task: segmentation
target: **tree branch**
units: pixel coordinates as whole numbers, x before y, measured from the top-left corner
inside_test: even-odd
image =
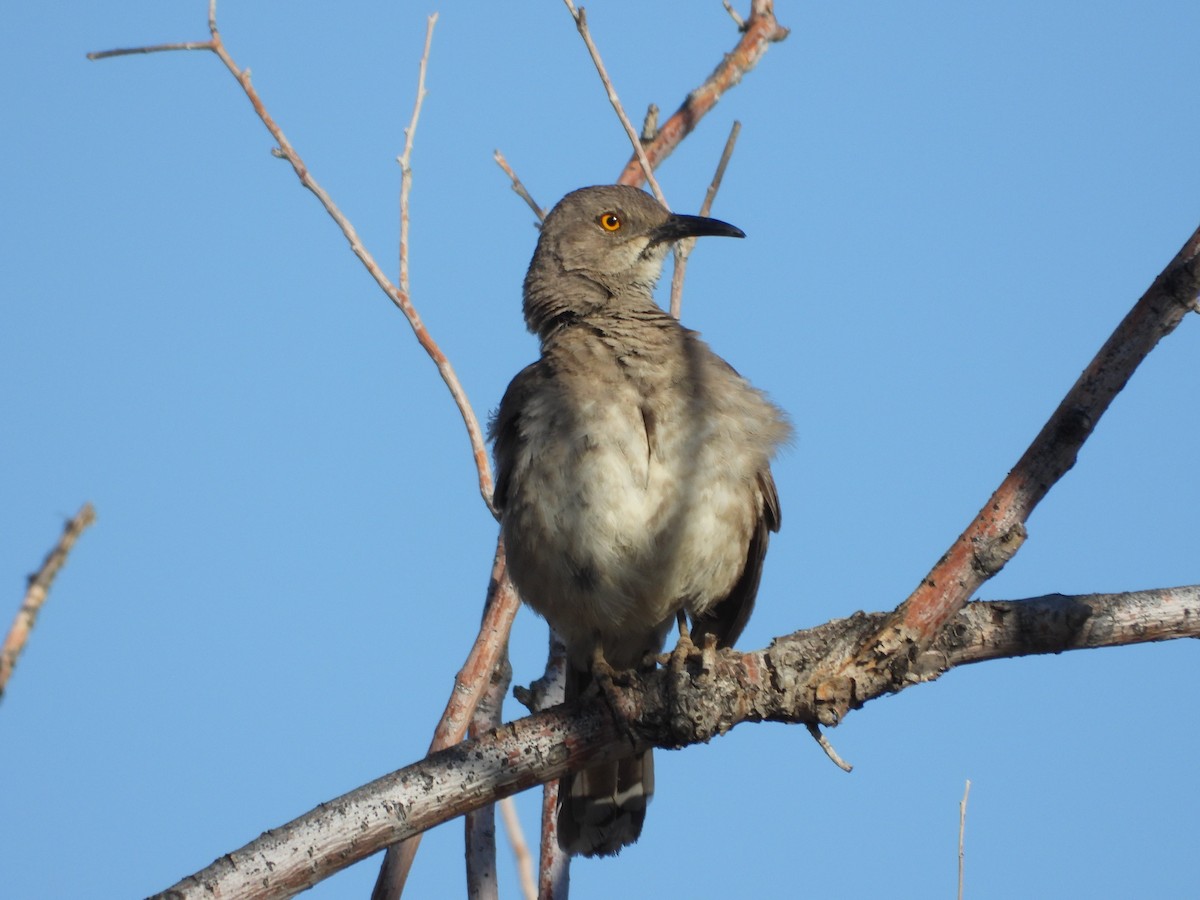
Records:
[[[640,148],[651,166],[656,169],[687,136],[728,90],[738,84],[744,75],[756,66],[772,43],[786,39],[790,29],[780,26],[774,14],[773,0],[753,0],[749,18],[740,28],[741,37],[733,50],[725,56],[709,77],[688,95],[682,104],[659,129],[653,140]],[[645,181],[639,155],[635,153],[617,179],[618,183],[639,186]]]
[[[493,158],[500,167],[508,176],[511,182],[512,189],[523,199],[533,212],[540,223],[545,220],[546,212],[534,199],[526,188],[499,149],[494,151]]]
[[[474,740],[442,751],[329,802],[229,854],[157,896],[161,898],[283,898],[302,890],[386,846],[506,796],[588,766],[623,757],[650,746],[678,747],[705,742],[743,722],[817,723],[821,705],[811,700],[827,659],[859,646],[890,614],[859,614],[779,638],[765,649],[749,652],[694,653],[678,672],[663,667],[647,673],[632,673],[622,693],[622,710],[633,717],[620,725],[601,700],[561,706],[512,722]],[[976,602],[961,610],[911,673],[894,682],[876,683],[877,693],[867,700],[933,680],[953,667],[990,659],[1122,645],[1180,637],[1200,637],[1200,585],[1152,591],[1080,596],[1052,595],[1025,601]]]
[[[90,502],[86,502],[76,515],[66,523],[57,543],[47,555],[38,571],[29,576],[26,594],[0,650],[0,700],[4,695],[7,684],[35,626],[40,610],[48,598],[50,589],[58,573],[65,564],[72,548],[83,531],[95,522],[95,510]]]
[[[466,733],[470,719],[489,685],[491,676],[506,653],[508,636],[520,601],[506,574],[506,562],[503,542],[498,540],[480,630],[464,664],[456,676],[453,689],[429,746],[430,753],[458,744]],[[373,900],[398,897],[402,891],[420,842],[420,832],[397,846],[389,846],[372,894]]]
[[[640,169],[639,185],[644,181],[648,181],[654,195],[663,206],[669,207],[667,200],[653,173],[654,167],[646,154],[638,133],[627,116],[620,101],[587,26],[586,13],[583,8],[576,8],[572,0],[563,0],[571,14],[600,77],[608,98],[630,141],[634,151],[634,157]]]
[[[910,661],[932,645],[943,628],[983,583],[999,572],[1025,541],[1027,518],[1058,480],[1074,465],[1079,450],[1117,394],[1157,343],[1175,329],[1189,310],[1195,309],[1200,288],[1200,231],[1199,227],[1120,323],[990,499],[916,589],[854,653],[840,660],[830,660],[829,677],[817,688],[822,724],[836,724],[844,715],[878,693],[878,684],[896,682]]]
[[[688,258],[696,243],[696,238],[686,238],[673,244],[674,257],[670,293],[670,314],[678,319],[681,315],[682,294]],[[741,123],[735,120],[732,126],[704,200],[698,214],[704,216],[710,215],[712,206],[730,160],[741,128]]]

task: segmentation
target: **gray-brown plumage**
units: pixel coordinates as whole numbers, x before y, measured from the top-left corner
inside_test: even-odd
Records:
[[[660,650],[678,611],[687,611],[698,644],[710,632],[723,647],[737,639],[753,607],[770,532],[779,529],[780,511],[769,460],[791,431],[782,412],[689,330],[657,306],[651,295],[671,243],[686,236],[744,236],[739,229],[717,220],[671,214],[649,195],[630,186],[584,187],[566,196],[547,216],[524,285],[525,323],[540,339],[541,357],[511,381],[491,426],[497,469],[495,504],[501,512],[509,573],[523,600],[547,620],[567,645],[569,699],[587,687],[595,650],[616,670],[633,669]],[[564,778],[560,788],[559,839],[565,850],[585,855],[611,855],[638,838],[654,784],[650,752],[617,763],[595,767]]]

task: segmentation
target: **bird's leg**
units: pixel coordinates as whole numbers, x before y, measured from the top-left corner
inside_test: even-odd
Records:
[[[630,684],[630,673],[616,670],[610,665],[604,655],[601,643],[597,641],[591,660],[591,671],[592,679],[609,709],[618,728],[634,744],[638,744],[638,736],[633,725],[639,715],[637,710],[629,701],[622,687]]]
[[[657,659],[658,663],[671,669],[673,673],[682,672],[688,658],[697,651],[691,636],[685,611],[681,610],[677,612],[678,640],[674,649],[668,653],[660,654]]]

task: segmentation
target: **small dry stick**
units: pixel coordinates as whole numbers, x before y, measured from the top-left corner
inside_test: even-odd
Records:
[[[695,238],[678,241],[674,246],[674,262],[670,295],[670,314],[678,319],[681,315],[682,291],[688,258],[695,244]],[[708,216],[722,181],[740,132],[740,122],[735,120],[732,126],[712,180],[706,192],[705,199],[700,210],[700,215]]]
[[[746,22],[741,16],[733,7],[729,0],[722,0],[722,5],[733,20],[740,31],[746,30]]]
[[[817,725],[812,723],[805,723],[810,734],[833,763],[844,771],[849,773],[853,770],[853,766],[845,761],[836,751]]]
[[[660,186],[654,176],[653,169],[644,149],[638,133],[625,113],[614,87],[588,29],[584,8],[576,8],[572,0],[563,0],[571,14],[601,79],[609,100],[615,111],[632,145],[636,156],[655,197],[665,206],[669,206]]]
[[[963,900],[964,876],[964,840],[966,813],[971,781],[967,778],[963,795],[959,808],[960,814],[958,838],[958,871],[957,900]]]
[[[130,48],[124,48],[95,52],[86,53],[86,58],[93,61],[119,56],[143,54],[168,51],[213,50],[213,44],[210,40],[206,42],[180,42]]]
[[[500,167],[509,177],[514,191],[522,198],[538,218],[539,222],[545,221],[546,211],[538,205],[507,161],[499,149],[494,151],[494,159]]]
[[[408,250],[410,195],[412,178],[411,159],[414,138],[423,102],[426,95],[425,82],[433,32],[439,15],[435,12],[428,17],[423,50],[420,60],[416,96],[409,126],[405,130],[405,142],[403,152],[397,159],[401,169],[401,183],[399,203],[400,213],[399,265],[399,288],[407,296],[410,292]]]
[[[640,139],[643,144],[651,142],[657,134],[658,128],[659,107],[655,103],[650,103],[647,109],[646,115],[644,119]]]
[[[517,868],[522,894],[525,900],[536,900],[537,895],[536,886],[532,872],[532,859],[512,797],[502,799],[498,804]]]
[[[0,699],[2,699],[8,682],[18,659],[25,647],[36,623],[37,617],[49,594],[50,589],[58,573],[64,565],[73,546],[83,531],[95,522],[95,511],[91,503],[87,502],[72,519],[65,524],[63,532],[55,546],[47,555],[38,571],[29,577],[26,594],[0,650]]]

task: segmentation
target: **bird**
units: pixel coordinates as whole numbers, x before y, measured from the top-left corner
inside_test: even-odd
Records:
[[[513,378],[488,426],[496,465],[494,496],[511,579],[524,603],[545,619],[567,647],[567,701],[581,697],[595,680],[597,659],[614,671],[638,669],[659,652],[678,614],[685,612],[698,645],[710,634],[719,647],[731,646],[743,629],[755,602],[770,533],[778,530],[782,519],[770,461],[793,433],[787,416],[701,339],[655,303],[653,291],[672,243],[698,236],[745,237],[741,229],[715,218],[674,214],[643,190],[626,185],[600,185],[569,192],[545,217],[522,290],[526,326],[539,339],[540,357]],[[557,829],[560,846],[572,855],[611,856],[639,838],[653,787],[653,756],[649,751],[562,777]]]

